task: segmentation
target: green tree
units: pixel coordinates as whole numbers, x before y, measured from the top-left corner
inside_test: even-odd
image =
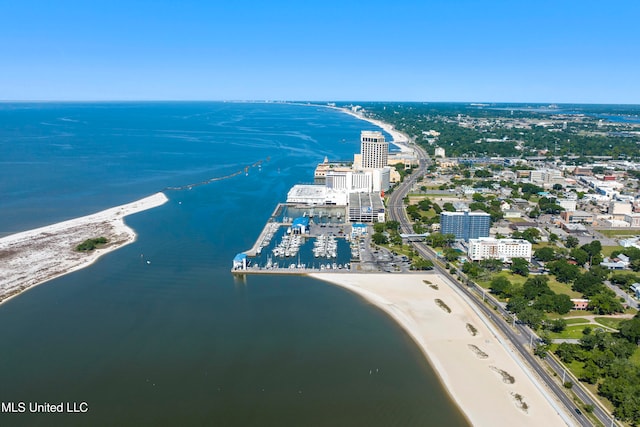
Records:
[[[560,319],[555,319],[548,322],[549,328],[552,332],[558,333],[563,331],[566,329],[567,323],[565,319],[559,318]]]
[[[518,318],[524,323],[533,329],[538,329],[542,323],[544,319],[544,313],[541,311],[532,307],[527,307],[518,313]]]
[[[475,202],[483,202],[486,200],[484,196],[480,193],[474,193],[472,196],[472,200]]]
[[[529,301],[525,297],[520,295],[516,295],[509,299],[506,308],[509,312],[513,313],[518,314],[522,311],[529,306]]]
[[[484,259],[479,262],[480,267],[487,270],[492,272],[496,272],[501,271],[503,267],[503,263],[501,260],[497,259]]]
[[[579,243],[579,239],[573,236],[567,236],[567,238],[565,240],[565,246],[568,248],[572,248],[576,247]]]
[[[590,256],[586,251],[581,248],[575,248],[571,249],[570,254],[571,258],[572,258],[576,261],[578,265],[583,265],[590,260]]]
[[[559,282],[566,283],[573,281],[579,275],[580,271],[579,267],[575,265],[569,263],[565,260],[561,259],[547,263],[547,267],[552,274],[554,274]]]
[[[548,246],[539,249],[535,251],[534,256],[537,259],[543,262],[547,262],[552,261],[555,257],[555,252],[553,248]]]
[[[534,244],[537,242],[540,237],[540,231],[536,228],[527,228],[522,234],[522,238]]]
[[[553,311],[561,315],[569,313],[570,310],[573,309],[573,303],[568,295],[564,294],[554,294],[553,297]]]
[[[501,296],[510,295],[511,289],[511,282],[507,278],[502,276],[498,276],[492,280],[489,287],[491,292]]]
[[[444,211],[451,212],[455,212],[456,210],[452,203],[450,202],[445,202],[442,207]]]
[[[613,291],[608,289],[604,289],[603,291],[590,297],[589,302],[589,308],[595,312],[593,313],[602,315],[607,314],[611,314],[624,311],[622,306],[620,302]]]
[[[379,245],[382,244],[387,244],[388,242],[388,238],[382,233],[375,233],[372,235],[372,239],[374,243]]]
[[[637,314],[635,317],[629,320],[625,320],[620,323],[619,328],[619,335],[625,339],[633,343],[640,344],[640,318]]]
[[[459,252],[455,250],[450,248],[445,248],[444,253],[444,257],[447,261],[452,262],[457,260],[459,256]]]
[[[526,280],[523,286],[523,292],[526,299],[532,300],[541,295],[546,294],[551,294],[553,293],[549,287],[548,282],[548,278],[545,276],[534,276]]]
[[[397,221],[387,221],[385,224],[385,226],[387,230],[396,231],[399,229],[400,225],[401,224]]]
[[[584,296],[589,297],[598,293],[602,292],[605,288],[601,278],[598,275],[591,271],[587,271],[586,273],[577,275],[572,286],[572,288],[574,291],[582,293]]]
[[[579,346],[580,345],[563,342],[563,343],[559,344],[555,352],[561,360],[565,363],[569,363],[576,359],[579,355],[581,350]]]
[[[514,258],[513,257],[512,262],[510,269],[514,274],[516,274],[527,277],[529,273],[529,263],[523,258]]]
[[[470,277],[474,278],[474,279],[479,277],[483,270],[481,269],[479,265],[473,262],[468,261],[464,263],[462,267],[462,271]]]

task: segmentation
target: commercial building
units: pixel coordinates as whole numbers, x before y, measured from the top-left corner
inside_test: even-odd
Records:
[[[640,227],[640,213],[631,213],[624,216],[624,220],[628,223],[629,223],[630,227]]]
[[[289,191],[287,195],[287,203],[294,203],[310,205],[332,205],[345,206],[347,203],[347,193],[343,191],[334,190],[323,185],[294,185]]]
[[[385,222],[385,210],[383,201],[379,193],[374,192],[372,193],[353,193],[349,194],[348,213],[348,221],[353,222],[366,223]]]
[[[443,212],[440,214],[441,234],[454,234],[457,240],[464,240],[475,239],[489,236],[490,222],[490,216],[487,212],[478,211],[470,212],[467,211],[463,212]]]
[[[621,215],[623,216],[628,214],[632,214],[632,210],[633,206],[629,201],[614,201],[609,202],[609,206],[608,213],[611,215]],[[613,218],[616,219],[623,219],[621,218]]]
[[[560,206],[566,211],[575,211],[577,208],[577,200],[575,199],[556,199],[556,204]]]
[[[561,213],[562,219],[568,223],[583,223],[592,224],[594,221],[594,216],[592,213],[584,211],[566,211]]]
[[[528,241],[521,239],[498,239],[486,237],[485,238],[469,239],[468,252],[468,256],[470,260],[477,261],[487,259],[498,259],[504,262],[510,262],[512,258],[523,258],[530,262],[532,254],[532,244]]]
[[[381,169],[388,165],[388,157],[389,147],[382,133],[377,131],[361,131],[361,167],[366,169],[370,168],[375,169]]]

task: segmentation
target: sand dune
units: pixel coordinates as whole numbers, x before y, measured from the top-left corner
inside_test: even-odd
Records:
[[[112,208],[90,215],[7,236],[0,239],[0,303],[9,299],[32,287],[76,270],[86,267],[103,255],[135,241],[136,233],[124,223],[123,217],[164,204],[168,199],[162,192],[131,203]],[[88,239],[105,236],[109,241],[104,247],[88,252],[77,252],[74,247]]]

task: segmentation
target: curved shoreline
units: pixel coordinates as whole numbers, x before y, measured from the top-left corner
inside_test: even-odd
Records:
[[[5,302],[36,286],[58,277],[89,266],[103,255],[118,249],[135,241],[137,237],[136,232],[124,223],[124,217],[156,207],[169,201],[164,193],[160,192],[139,200],[104,210],[97,213],[6,236],[0,239],[0,304]],[[75,246],[87,239],[94,238],[103,236],[108,239],[107,245],[89,252],[77,252]]]
[[[560,414],[537,387],[511,349],[507,347],[442,277],[434,273],[396,275],[382,274],[322,273],[309,276],[344,288],[359,295],[385,312],[409,335],[418,346],[442,383],[444,388],[472,425],[509,425],[526,426],[553,425],[572,425],[567,414]],[[521,396],[526,404],[526,410],[519,405],[515,395]],[[440,307],[437,299],[445,305]]]

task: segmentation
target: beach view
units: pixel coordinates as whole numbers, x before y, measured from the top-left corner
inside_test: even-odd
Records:
[[[614,2],[606,11],[588,1],[579,5],[505,5],[498,1],[461,5],[400,3],[293,5],[286,2],[221,4],[206,2],[90,5],[65,0],[57,6],[24,3],[0,6],[4,43],[0,76],[0,426],[199,426],[630,426],[639,423],[640,352],[640,94],[630,82],[638,62],[627,53],[638,35],[630,31],[634,6]],[[598,37],[586,29],[605,25]]]

